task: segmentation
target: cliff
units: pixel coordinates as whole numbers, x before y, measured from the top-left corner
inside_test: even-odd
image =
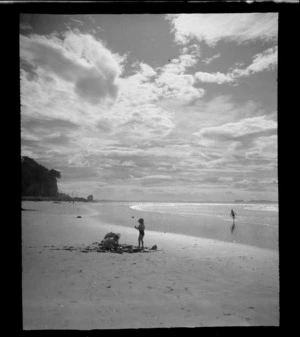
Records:
[[[61,173],[53,169],[49,170],[32,159],[25,156],[21,158],[21,164],[22,184],[22,188],[21,192],[22,196],[41,196],[54,197],[58,196],[57,178],[61,177]]]

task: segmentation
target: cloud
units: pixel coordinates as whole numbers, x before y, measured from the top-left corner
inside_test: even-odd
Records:
[[[190,74],[186,74],[187,69],[195,66],[198,60],[199,51],[193,46],[183,49],[178,57],[171,60],[165,65],[155,69],[143,62],[134,64],[136,71],[133,75],[118,79],[118,83],[120,88],[118,100],[117,99],[118,106],[115,108],[122,109],[125,107],[135,107],[146,104],[155,103],[161,100],[175,100],[187,104],[203,96],[205,92],[204,89],[195,87],[196,82],[194,76]]]
[[[140,63],[141,73],[141,75],[147,78],[151,77],[156,75],[156,73],[152,67],[147,64],[143,63]]]
[[[247,13],[243,14],[239,13],[240,14],[175,14],[167,15],[166,18],[170,21],[175,38],[175,41],[179,44],[185,45],[193,39],[196,39],[200,42],[205,41],[209,46],[214,47],[219,40],[230,40],[235,41],[238,43],[243,43],[258,39],[265,41],[277,39],[278,13]]]
[[[234,123],[227,123],[219,126],[203,128],[198,132],[194,133],[194,135],[200,138],[207,138],[215,140],[223,141],[230,140],[240,140],[244,137],[251,135],[259,135],[272,134],[277,131],[277,123],[274,121],[266,118],[266,116],[259,116],[251,118],[246,118]]]
[[[60,133],[56,133],[55,135],[47,136],[43,137],[42,141],[46,144],[48,144],[58,146],[64,146],[68,145],[70,141],[70,137],[64,134]]]
[[[42,133],[42,134],[60,131],[64,132],[68,130],[77,130],[79,127],[79,125],[68,120],[59,118],[53,118],[41,117],[37,118],[24,115],[23,117],[22,115],[22,128],[33,133]]]
[[[47,72],[73,84],[75,92],[82,98],[93,104],[98,104],[102,99],[107,99],[115,100],[118,92],[118,87],[116,80],[123,70],[119,63],[121,58],[113,54],[99,41],[89,34],[81,34],[68,31],[60,38],[52,34],[48,37],[36,35],[26,36],[21,35],[20,40],[20,57],[35,67],[40,68]]]
[[[81,26],[85,25],[84,24],[81,20],[73,18],[70,18],[70,20],[77,24]]]
[[[194,86],[196,82],[194,76],[186,73],[187,69],[194,67],[197,64],[200,51],[193,47],[187,48],[183,48],[179,57],[173,59],[167,64],[157,69],[157,76],[155,79],[155,84],[159,90],[159,99],[173,99],[185,103],[189,103],[197,99],[201,98],[204,94],[206,90]]]
[[[189,103],[194,100],[201,98],[204,94],[205,90],[201,88],[197,88],[194,86],[195,82],[193,75],[187,74],[176,74],[166,71],[160,75],[156,82],[159,88],[161,88],[161,92],[160,97],[164,99],[173,99]]]
[[[113,129],[113,124],[111,120],[107,118],[103,117],[102,117],[97,120],[96,126],[99,131],[106,133],[111,132]]]
[[[256,54],[253,58],[252,62],[247,68],[243,69],[236,68],[231,71],[231,76],[235,78],[241,77],[244,76],[248,76],[254,73],[260,72],[266,70],[271,70],[275,68],[277,64],[278,54],[278,47],[276,46],[266,50],[262,53]]]
[[[145,104],[140,106],[133,109],[128,110],[128,113],[122,118],[126,120],[120,123],[115,134],[118,138],[122,138],[125,142],[127,141],[141,139],[139,140],[144,140],[151,139],[154,137],[158,138],[167,136],[171,132],[175,125],[172,119],[172,115],[163,109],[158,106],[154,104]]]
[[[230,83],[234,82],[234,78],[229,74],[224,74],[219,72],[215,73],[200,72],[196,72],[195,75],[194,75],[197,80],[201,82],[214,83],[222,84],[225,83]]]
[[[21,138],[22,142],[23,150],[29,151],[35,148],[39,148],[46,153],[55,145],[56,150],[65,148],[71,145],[72,141],[76,138],[76,134],[78,134],[80,126],[68,120],[57,118],[52,118],[42,117],[38,118],[25,115],[23,115],[21,123]]]
[[[218,58],[220,58],[221,54],[219,53],[212,56],[213,57],[203,59],[202,62],[206,63],[204,64],[209,64],[214,60]]]
[[[277,65],[277,57],[278,59],[277,52],[277,46],[270,48],[261,53],[257,54],[253,58],[252,63],[244,69],[238,68],[233,68],[226,74],[218,72],[214,73],[200,72],[196,72],[194,76],[197,81],[209,83],[215,83],[220,84],[227,83],[236,84],[238,79],[242,77],[246,77],[256,73],[268,70],[273,70]]]
[[[238,181],[234,183],[234,187],[237,188],[248,188],[251,182],[249,180],[245,179]]]
[[[180,139],[182,145],[190,141],[192,134],[199,131],[199,128],[218,126],[229,122],[236,121],[246,117],[250,117],[261,114],[266,114],[260,107],[257,102],[254,102],[250,100],[242,104],[237,104],[234,100],[232,96],[226,95],[217,95],[208,100],[204,98],[198,101],[193,105],[184,107],[184,114],[183,112],[183,108],[176,103],[173,102],[161,103],[161,106],[168,110],[169,108],[173,113],[176,127],[170,135],[172,141],[177,143]]]
[[[154,102],[158,101],[161,94],[161,91],[154,82],[149,79],[149,76],[145,76],[145,71],[136,74],[126,78],[119,78],[119,85],[120,89],[119,96],[117,102],[119,107],[122,106],[129,106],[133,107],[145,104],[156,103]]]
[[[63,180],[64,182],[75,179],[81,180],[79,179],[89,180],[87,179],[98,177],[98,172],[96,168],[91,167],[71,166],[60,166],[59,169],[61,171]]]
[[[201,153],[198,162],[202,164],[201,172],[206,172],[206,168],[211,174],[214,172],[231,172],[236,176],[243,172],[249,174],[255,172],[259,169],[267,170],[272,173],[276,167],[276,143],[277,123],[265,116],[255,116],[257,117],[245,118],[233,123],[227,123],[213,127],[206,127],[193,134],[197,153]],[[197,160],[190,165],[197,168]],[[263,145],[264,143],[269,144],[264,149]]]
[[[143,198],[156,197],[155,192],[162,198],[194,197],[197,201],[201,191],[207,193],[211,187],[218,194],[217,189],[233,185],[235,181],[246,186],[244,174],[250,182],[247,188],[255,187],[254,181],[261,175],[276,173],[277,123],[268,117],[259,102],[247,101],[237,104],[232,96],[215,96],[213,91],[207,100],[201,83],[234,84],[238,78],[275,67],[275,55],[277,48],[271,48],[254,56],[249,66],[235,64],[227,73],[215,72],[199,72],[200,49],[199,44],[181,46],[179,54],[162,67],[152,67],[144,61],[132,63],[133,74],[129,76],[123,71],[125,57],[114,53],[102,42],[87,34],[82,34],[78,31],[42,36],[35,35],[21,36],[21,68],[22,152],[42,162],[50,164],[63,173],[59,183],[67,192],[81,188],[82,193],[115,198],[131,198],[135,189],[145,192]],[[208,64],[221,55],[217,53],[203,62]]]
[[[152,175],[150,176],[145,176],[141,178],[140,177],[140,181],[141,185],[145,186],[149,186],[159,184],[161,184],[167,181],[168,185],[169,184],[172,177],[168,175]]]
[[[123,161],[121,164],[121,166],[126,167],[136,167],[136,166],[135,162],[131,160],[126,160],[128,161]]]
[[[277,161],[277,135],[273,135],[269,136],[261,136],[254,140],[253,145],[252,147],[245,151],[245,158],[249,160],[262,160],[260,159],[275,160],[276,163]]]

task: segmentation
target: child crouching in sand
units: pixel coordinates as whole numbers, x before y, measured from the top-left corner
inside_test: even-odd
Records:
[[[140,248],[140,244],[142,244],[142,249],[144,249],[144,245],[143,238],[145,234],[145,230],[144,219],[141,218],[137,221],[139,222],[139,226],[134,226],[135,228],[139,230],[138,245],[139,250]]]

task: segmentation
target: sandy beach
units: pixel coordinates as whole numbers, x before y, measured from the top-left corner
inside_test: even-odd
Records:
[[[158,251],[119,254],[113,253],[81,252],[79,247],[84,247],[96,242],[100,243],[106,233],[111,231],[121,233],[120,243],[137,245],[138,232],[133,228],[115,225],[101,219],[93,203],[43,202],[22,201],[22,274],[23,330],[48,329],[75,329],[79,330],[175,327],[250,326],[279,326],[279,262],[278,251],[236,243],[183,235],[178,233],[150,231],[146,229],[145,246],[150,247],[157,245]],[[63,250],[65,246],[74,248],[74,250]]]

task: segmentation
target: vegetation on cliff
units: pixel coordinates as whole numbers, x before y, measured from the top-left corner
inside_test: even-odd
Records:
[[[22,196],[37,196],[58,197],[58,192],[57,181],[61,176],[60,172],[53,169],[49,170],[45,167],[39,164],[34,160],[25,156],[21,158],[21,165],[22,183],[22,187],[21,192]]]
[[[36,162],[36,161],[24,155],[21,159],[21,171],[22,179],[21,194],[22,200],[44,201],[47,200],[70,201],[74,202],[77,201],[88,201],[86,198],[70,196],[64,193],[58,191],[57,180],[61,178],[61,174],[59,171],[52,169],[50,170]]]

